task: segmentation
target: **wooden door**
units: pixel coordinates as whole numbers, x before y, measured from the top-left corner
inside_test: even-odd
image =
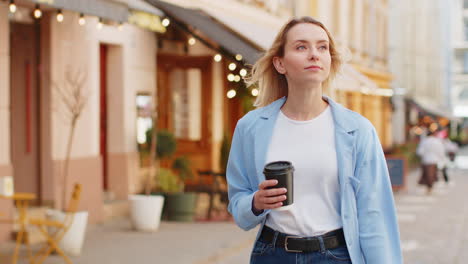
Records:
[[[157,73],[158,87],[157,95],[158,99],[158,130],[167,130],[171,132],[175,135],[177,142],[177,147],[176,156],[187,156],[190,160],[194,171],[201,170],[210,170],[212,167],[211,154],[212,136],[212,126],[211,122],[212,118],[212,56],[192,56],[162,55],[157,56],[158,69]]]

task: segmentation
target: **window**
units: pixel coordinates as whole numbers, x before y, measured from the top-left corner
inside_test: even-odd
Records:
[[[464,9],[468,9],[468,0],[464,0],[464,4],[463,7]]]
[[[171,100],[172,110],[171,108],[172,116],[172,121],[175,137],[179,139],[200,140],[201,138],[201,119],[202,115],[201,110],[201,91],[202,73],[200,69],[196,68],[183,69],[177,68],[172,71],[170,75],[172,96]]]
[[[468,41],[468,19],[466,18],[464,18],[464,28],[465,40]]]
[[[143,144],[147,143],[147,139],[146,134],[147,131],[152,128],[152,97],[147,94],[138,94],[136,98],[137,114],[137,141],[139,144]]]
[[[463,73],[468,73],[468,51],[465,51],[463,54]]]

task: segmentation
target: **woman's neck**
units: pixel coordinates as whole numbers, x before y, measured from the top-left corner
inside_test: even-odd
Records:
[[[327,102],[322,99],[322,87],[312,87],[301,88],[289,87],[287,100],[281,109],[283,113],[289,118],[300,121],[309,120],[313,119],[325,110],[328,104]]]

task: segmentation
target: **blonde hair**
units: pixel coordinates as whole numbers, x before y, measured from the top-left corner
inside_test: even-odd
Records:
[[[322,28],[328,36],[329,40],[329,50],[331,57],[331,64],[330,73],[327,79],[322,84],[322,88],[327,88],[339,70],[342,63],[339,52],[337,50],[333,39],[330,33],[322,23],[309,16],[306,16],[292,19],[284,25],[276,37],[272,45],[264,54],[253,66],[251,73],[245,80],[247,86],[258,85],[259,93],[254,104],[255,107],[263,107],[280,98],[288,95],[288,84],[286,78],[283,74],[278,73],[273,64],[273,57],[284,57],[284,49],[287,38],[287,34],[292,27],[298,24],[304,23],[308,23],[316,25]]]

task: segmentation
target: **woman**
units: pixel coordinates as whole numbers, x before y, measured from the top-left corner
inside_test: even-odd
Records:
[[[312,263],[397,264],[402,262],[395,208],[385,159],[375,130],[369,121],[358,114],[344,108],[322,94],[339,69],[341,62],[331,35],[323,24],[309,17],[302,17],[288,22],[279,33],[272,46],[254,66],[248,84],[258,84],[260,92],[255,104],[259,108],[250,112],[239,120],[235,130],[227,168],[227,176],[229,188],[229,210],[238,225],[245,231],[261,225],[251,257],[251,263]],[[274,180],[266,180],[262,173],[265,163],[279,160],[291,161],[294,167],[294,203],[285,210],[278,210],[284,200],[287,190],[273,187],[278,183]]]
[[[434,183],[438,180],[437,173],[438,175],[438,164],[441,164],[441,168],[446,158],[445,154],[446,150],[444,144],[441,138],[437,138],[436,131],[431,131],[429,130],[426,137],[422,139],[416,151],[417,155],[421,157],[422,168],[422,172],[420,180],[418,182],[419,184],[427,186],[427,194],[431,194],[433,187]]]

